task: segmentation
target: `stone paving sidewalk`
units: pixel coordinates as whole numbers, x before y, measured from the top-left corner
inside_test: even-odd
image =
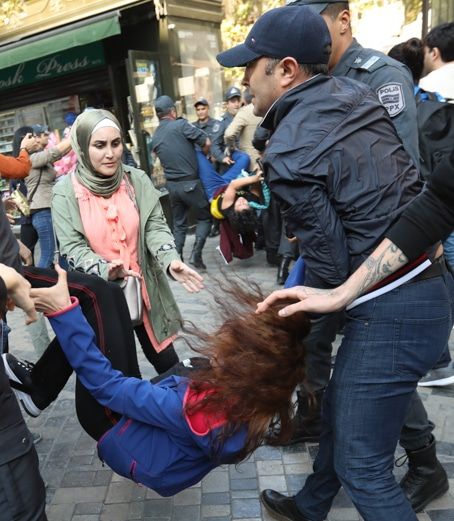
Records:
[[[97,458],[95,443],[79,426],[73,401],[74,375],[56,401],[36,419],[26,417],[31,430],[42,434],[42,440],[36,447],[40,457],[42,475],[47,483],[48,521],[127,521],[131,520],[162,521],[268,521],[272,519],[262,508],[258,499],[260,490],[271,488],[286,493],[294,493],[300,489],[311,469],[312,463],[318,449],[317,444],[301,444],[286,448],[260,447],[247,462],[237,466],[224,466],[212,472],[199,484],[171,498],[162,498],[154,492],[116,475]],[[454,521],[454,386],[437,389],[424,388],[420,393],[436,426],[435,432],[438,442],[438,454],[450,477],[451,491],[429,505],[427,511],[417,515],[421,521]],[[266,264],[264,252],[260,251],[250,260],[236,261],[226,269],[249,277],[261,285],[267,293],[275,288],[275,269]],[[213,325],[206,292],[195,295],[186,294],[176,283],[172,284],[184,317],[203,327]],[[12,351],[19,357],[34,360],[35,356],[20,310],[11,315],[10,323],[13,327],[11,338]],[[342,489],[336,498],[328,520],[355,521],[361,519]],[[215,248],[218,239],[209,239],[204,256],[210,274],[219,271],[220,260]],[[152,377],[153,373],[138,347],[143,377]],[[176,348],[183,359],[189,354],[187,347],[179,342]],[[405,471],[405,466],[396,469],[396,476],[401,477]]]

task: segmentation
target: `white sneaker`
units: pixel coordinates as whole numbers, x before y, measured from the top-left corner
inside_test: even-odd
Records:
[[[34,402],[30,394],[32,386],[31,371],[34,365],[27,362],[22,362],[13,355],[9,353],[4,353],[2,357],[6,373],[10,381],[11,388],[24,409],[30,416],[35,417],[39,416],[42,411]]]
[[[449,385],[454,384],[454,369],[452,363],[447,366],[429,371],[426,376],[421,379],[418,383],[418,386],[423,387],[441,387]]]

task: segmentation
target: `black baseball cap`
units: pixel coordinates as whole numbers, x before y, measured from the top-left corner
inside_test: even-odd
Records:
[[[198,105],[209,106],[209,104],[206,98],[200,97],[200,99],[199,97],[195,103],[194,102],[194,107],[197,107]]]
[[[231,86],[233,87],[228,88],[224,96],[224,101],[227,101],[233,98],[237,97],[241,98],[241,90],[237,87]]]
[[[319,0],[286,0],[286,6],[308,6],[320,14],[331,4],[339,3],[343,0],[328,0],[324,2],[320,2]]]
[[[329,59],[331,47],[331,40],[327,25],[321,16],[309,7],[290,5],[273,9],[265,13],[256,21],[246,38],[245,42],[217,55],[217,60],[223,67],[240,67],[263,56],[274,58],[292,57],[302,64],[327,64]]]
[[[175,104],[173,100],[169,96],[165,95],[163,95],[155,99],[154,105],[157,116],[161,115],[166,114],[173,108],[175,108]]]

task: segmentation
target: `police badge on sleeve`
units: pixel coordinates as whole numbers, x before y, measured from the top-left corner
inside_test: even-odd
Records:
[[[380,102],[384,106],[391,117],[395,117],[403,111],[406,105],[404,96],[403,91],[402,84],[398,83],[387,83],[378,88],[376,92]]]

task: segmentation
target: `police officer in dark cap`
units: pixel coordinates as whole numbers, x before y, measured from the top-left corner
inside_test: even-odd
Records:
[[[190,208],[194,209],[197,222],[194,247],[189,262],[197,269],[206,269],[202,256],[202,251],[208,235],[211,229],[211,217],[208,202],[199,178],[197,160],[194,146],[198,145],[206,154],[210,146],[210,139],[204,131],[196,127],[183,118],[177,118],[175,104],[170,97],[165,95],[157,98],[154,104],[157,116],[160,122],[152,141],[152,151],[157,155],[161,162],[167,182],[166,186],[169,192],[173,223],[173,232],[177,251],[182,256],[188,225],[188,216]]]
[[[414,98],[411,74],[407,67],[401,63],[374,49],[363,48],[353,37],[351,29],[351,19],[348,2],[340,2],[336,0],[328,0],[321,2],[317,0],[287,0],[287,5],[298,6],[307,5],[322,15],[329,29],[332,41],[332,54],[328,65],[331,74],[335,76],[345,76],[367,84],[371,87],[387,110],[393,122],[405,148],[419,169],[419,160],[416,106]]]
[[[405,113],[414,95],[405,95],[406,70],[391,62],[379,64],[381,57],[378,52],[365,60],[361,48],[356,50],[354,59],[345,63],[344,58],[357,45],[351,36],[348,4],[318,4],[324,18],[308,6],[284,7],[271,10],[258,19],[243,43],[217,55],[217,61],[226,67],[245,67],[243,83],[254,95],[254,114],[265,117],[261,125],[272,131],[263,162],[271,189],[283,204],[290,229],[298,236],[306,263],[306,285],[314,287],[331,287],[332,283],[318,284],[307,276],[320,276],[325,282],[328,271],[339,268],[340,251],[344,245],[350,258],[344,271],[349,272],[354,264],[348,236],[351,232],[364,245],[377,221],[373,214],[389,217],[383,210],[383,201],[373,205],[369,196],[379,194],[375,187],[376,179],[389,175],[384,192],[393,184],[397,196],[392,206],[401,211],[404,193],[408,203],[419,190],[418,172],[394,131],[384,108],[395,122]],[[423,405],[415,392],[418,380],[430,366],[431,360],[427,359],[424,371],[411,373],[418,343],[426,353],[431,353],[437,341],[436,359],[446,343],[446,336],[415,335],[413,322],[406,340],[401,327],[397,339],[393,326],[407,322],[404,315],[417,309],[409,307],[389,315],[389,327],[379,316],[377,324],[378,336],[371,333],[371,325],[381,310],[380,297],[368,308],[349,309],[344,339],[339,351],[333,374],[324,397],[323,425],[319,451],[311,474],[299,494],[289,497],[272,490],[262,492],[262,502],[276,519],[292,521],[326,520],[335,496],[342,485],[366,521],[416,519],[415,513],[448,489],[449,484],[435,455],[434,441]],[[400,485],[411,504],[405,498],[391,473],[394,453],[403,423],[408,431],[406,451],[410,459],[409,471]],[[336,226],[328,224],[334,214],[345,223],[345,198],[340,205],[335,202],[344,188],[355,203],[349,209],[354,217],[353,227],[341,225],[338,229],[344,237],[326,237]],[[374,93],[359,82],[327,75],[328,69],[337,70],[342,64],[345,74],[378,74],[380,82]],[[314,356],[326,347],[313,334],[315,319],[305,340],[307,375],[315,370]],[[368,226],[363,228],[357,213],[364,195]],[[371,171],[368,165],[377,165],[392,156],[400,159],[391,166]],[[395,384],[399,378],[404,386],[411,382],[403,402]],[[350,126],[348,132],[333,131],[337,117]],[[408,410],[420,407],[419,423],[409,421]],[[328,26],[334,34],[332,56],[328,52]],[[332,252],[322,268],[319,264],[325,247]],[[317,397],[316,376],[305,382]],[[407,303],[406,298],[389,291],[388,299]],[[379,238],[394,221],[391,217],[381,230],[373,232]],[[388,335],[390,358],[386,361],[383,338]],[[397,71],[395,79],[385,80],[384,73],[391,70]],[[363,192],[365,179],[372,181],[374,188]],[[338,184],[335,178],[340,169],[346,174]],[[402,292],[412,291],[417,286],[401,285]],[[372,105],[379,118],[369,119]],[[435,282],[429,277],[424,281],[427,288]],[[322,202],[318,206],[316,194],[322,194]],[[416,128],[416,114],[409,124]],[[411,194],[404,184],[411,181]],[[370,361],[374,366],[372,370],[365,370]],[[409,351],[399,348],[408,342]],[[445,303],[450,306],[449,290]],[[400,366],[395,367],[397,352]],[[425,299],[418,296],[418,306]],[[432,309],[429,297],[427,310]]]
[[[226,129],[230,124],[241,106],[241,92],[239,88],[232,86],[225,93],[224,99],[226,107],[226,111],[221,118],[220,122],[216,122],[213,128],[213,135],[211,149],[211,154],[215,161],[217,170],[222,174],[235,162],[231,157],[230,152],[226,146],[224,140],[224,134]]]
[[[419,168],[419,161],[416,106],[413,91],[413,82],[409,70],[401,63],[376,50],[363,48],[352,35],[348,2],[329,0],[322,2],[311,0],[288,0],[286,5],[299,6],[308,6],[321,15],[327,24],[332,42],[332,50],[328,65],[330,72],[333,76],[345,76],[367,84],[372,88],[390,116],[407,152]],[[415,393],[407,414],[406,421],[401,433],[400,444],[406,449],[410,463],[409,471],[401,482],[401,486],[416,511],[446,490],[448,482],[446,474],[436,456],[435,441],[432,432],[434,425],[429,419],[419,396]],[[327,315],[313,322],[307,345],[313,355],[312,370],[308,375],[306,385],[317,396],[328,383],[330,375],[330,359],[337,326],[336,315]],[[317,441],[321,426],[320,405],[309,411],[307,404],[307,396],[304,390],[298,392],[299,405],[295,419],[295,433],[292,442]]]
[[[219,121],[211,117],[209,113],[209,104],[206,98],[200,97],[194,104],[194,105],[198,119],[192,124],[205,132],[209,137],[212,141],[214,133],[213,128],[216,123],[219,123]]]

